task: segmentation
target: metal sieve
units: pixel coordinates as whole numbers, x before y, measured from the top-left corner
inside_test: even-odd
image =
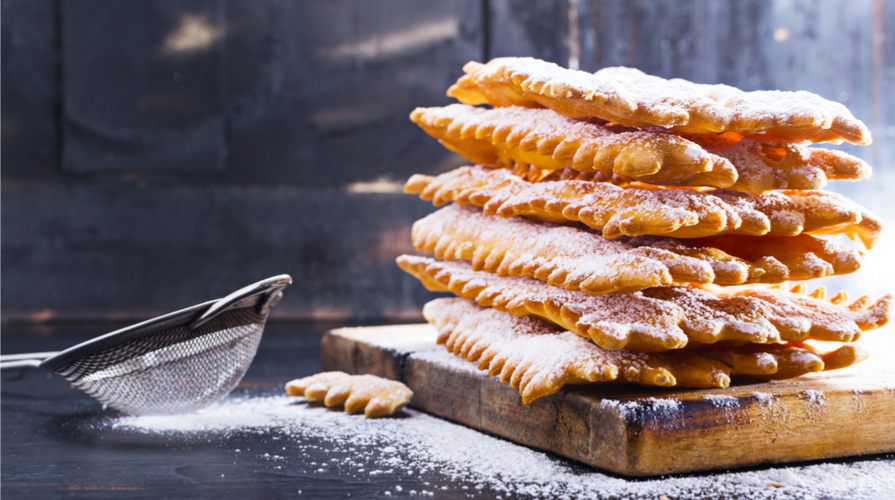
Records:
[[[256,353],[269,312],[282,297],[282,289],[291,284],[291,276],[280,275],[252,284],[217,300],[207,302],[152,319],[103,335],[60,352],[35,353],[0,356],[0,369],[36,367],[61,374],[76,387],[108,406],[132,415],[184,413],[204,407],[223,398],[238,384],[248,369]]]

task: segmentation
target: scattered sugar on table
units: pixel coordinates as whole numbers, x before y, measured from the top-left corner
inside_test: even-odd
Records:
[[[543,452],[536,451],[406,408],[400,418],[372,419],[300,403],[284,396],[231,398],[190,415],[133,417],[106,420],[109,432],[195,437],[208,440],[235,433],[245,433],[266,441],[281,438],[285,451],[265,458],[279,471],[306,475],[327,474],[366,480],[386,476],[395,481],[412,483],[417,497],[438,491],[454,491],[472,498],[659,498],[712,498],[723,496],[745,499],[782,498],[790,499],[857,498],[877,498],[895,495],[895,461],[891,457],[847,463],[831,463],[640,480],[631,480],[605,474],[599,471]],[[677,400],[656,398],[648,404],[655,411],[675,411]],[[382,486],[378,494],[394,497],[411,497],[410,490],[397,486]],[[617,406],[622,411],[632,410],[626,402],[607,400],[604,404]],[[326,464],[308,463],[310,455],[318,459],[323,453]],[[234,454],[251,452],[234,450]]]

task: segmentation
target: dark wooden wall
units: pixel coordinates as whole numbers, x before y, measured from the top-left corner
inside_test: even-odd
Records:
[[[406,117],[414,107],[448,104],[444,91],[459,76],[464,62],[506,55],[530,55],[591,71],[606,65],[630,65],[661,76],[731,84],[746,89],[809,90],[844,102],[873,129],[874,146],[849,149],[874,163],[878,181],[838,187],[881,213],[894,151],[887,145],[895,135],[895,60],[895,5],[880,0],[812,1],[457,0],[441,2],[410,0],[132,0],[2,0],[2,315],[5,320],[87,319],[148,316],[211,298],[268,275],[290,273],[296,282],[275,313],[287,319],[362,319],[415,318],[429,295],[394,266],[394,256],[411,251],[410,224],[433,208],[399,190],[402,182],[414,172],[442,172],[464,162],[418,130]],[[884,281],[871,277],[867,285],[876,290]]]

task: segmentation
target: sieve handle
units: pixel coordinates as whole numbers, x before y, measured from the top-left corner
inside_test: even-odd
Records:
[[[38,353],[28,353],[18,354],[0,355],[0,370],[24,368],[30,367],[37,368],[43,360],[58,354],[57,352],[40,352]]]
[[[265,294],[265,300],[261,301],[262,305],[261,309],[270,309],[270,307],[263,307],[278,299],[277,296],[281,290],[292,283],[292,278],[285,274],[272,277],[258,282],[240,289],[216,301],[207,310],[188,327],[192,330],[205,324],[237,302],[256,295]]]

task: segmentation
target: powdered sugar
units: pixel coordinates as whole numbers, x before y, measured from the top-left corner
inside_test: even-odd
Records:
[[[751,394],[752,398],[753,397],[762,405],[767,405],[774,400],[774,396],[770,394],[756,391]]]
[[[679,79],[667,80],[646,74],[633,68],[604,68],[594,74],[566,69],[552,63],[530,58],[496,58],[486,64],[470,63],[463,68],[467,75],[449,89],[448,94],[468,104],[497,101],[498,105],[518,104],[525,105],[540,104],[572,118],[594,116],[635,127],[663,126],[683,132],[704,133],[727,131],[746,133],[772,132],[775,136],[794,141],[809,139],[818,140],[846,140],[863,144],[870,142],[870,134],[865,125],[854,117],[844,106],[808,92],[790,92],[768,91],[745,92],[725,85],[702,85]]]
[[[705,399],[710,401],[714,406],[718,408],[729,409],[739,406],[739,402],[737,398],[731,396],[723,395],[718,395],[708,394],[704,396]]]
[[[675,367],[654,356],[626,351],[606,351],[587,339],[542,321],[526,316],[515,316],[487,308],[483,308],[470,301],[462,299],[437,299],[425,305],[424,316],[438,328],[449,351],[473,362],[481,360],[479,368],[486,370],[493,366],[499,368],[502,382],[518,381],[523,402],[527,403],[555,392],[568,383],[601,382],[621,378],[652,385],[669,385],[673,384]]]
[[[691,189],[659,190],[619,187],[610,183],[568,179],[539,182],[526,182],[507,169],[487,169],[480,167],[462,167],[435,177],[415,174],[404,188],[440,205],[451,201],[483,207],[486,213],[507,217],[523,215],[538,219],[558,221],[579,221],[602,232],[607,238],[653,234],[692,238],[724,233],[756,235],[794,236],[806,232],[826,232],[859,233],[872,238],[879,233],[879,220],[857,204],[837,194],[824,191],[803,191],[771,192],[761,196],[719,189],[703,192]]]
[[[420,250],[434,252],[437,258],[449,260],[471,258],[476,268],[486,267],[503,275],[540,277],[573,290],[583,287],[590,293],[604,293],[626,289],[631,290],[669,283],[674,279],[685,281],[711,282],[714,277],[710,262],[656,248],[637,248],[619,241],[610,240],[592,232],[577,228],[540,223],[521,218],[506,219],[483,213],[476,208],[455,204],[444,208],[416,222],[413,228],[414,245]]]
[[[654,398],[650,397],[631,401],[623,401],[604,398],[601,401],[601,406],[616,409],[623,415],[648,412],[669,416],[679,412],[681,408],[681,401],[671,398]]]
[[[819,406],[825,404],[825,396],[822,391],[812,390],[805,390],[802,395],[809,405]]]
[[[106,421],[108,432],[200,436],[205,440],[221,439],[235,433],[251,434],[264,441],[281,443],[286,450],[259,456],[279,472],[331,480],[335,476],[351,481],[387,477],[390,484],[369,483],[370,493],[402,498],[437,496],[439,491],[471,498],[579,498],[586,499],[635,498],[654,499],[658,497],[701,499],[727,497],[751,500],[771,498],[815,500],[844,497],[863,499],[891,497],[895,492],[895,461],[890,459],[849,463],[833,463],[642,480],[632,480],[616,477],[412,410],[404,410],[405,418],[369,420],[359,416],[298,403],[294,399],[272,394],[261,397],[228,399],[192,414],[166,417],[130,417]],[[242,448],[235,456],[257,453]],[[673,408],[673,402],[655,404]]]
[[[782,340],[799,340],[817,325],[824,325],[824,339],[850,339],[858,331],[880,321],[887,313],[891,296],[882,297],[870,309],[857,311],[807,296],[776,290],[758,290],[751,287],[744,291],[720,295],[699,288],[675,285],[655,287],[643,291],[592,296],[551,286],[545,282],[524,278],[502,277],[473,270],[466,262],[441,262],[418,256],[401,256],[397,261],[403,269],[439,290],[450,291],[501,311],[540,316],[611,349],[623,348],[632,337],[640,337],[638,349],[651,351],[682,347],[688,339],[709,344],[724,340],[743,340],[753,343],[773,343]],[[797,365],[806,366],[817,357],[808,351],[797,351],[789,354]],[[776,362],[769,356],[758,356],[757,363],[768,364]],[[795,325],[792,329],[779,331],[777,325]]]

